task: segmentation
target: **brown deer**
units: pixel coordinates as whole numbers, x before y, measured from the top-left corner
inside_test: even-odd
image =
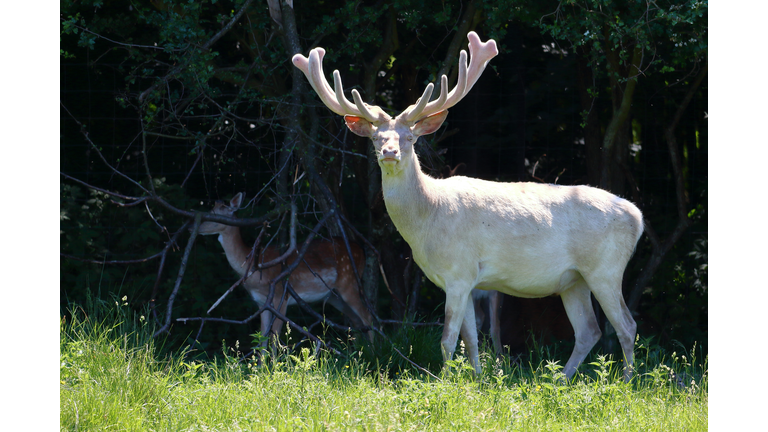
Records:
[[[301,299],[308,303],[326,301],[350,318],[357,325],[370,326],[372,318],[359,294],[357,281],[343,239],[335,238],[331,240],[316,240],[309,246],[300,265],[292,272],[288,280]],[[245,273],[249,263],[248,256],[252,250],[243,242],[239,227],[208,221],[200,224],[199,231],[201,235],[217,235],[231,267],[242,277]],[[265,304],[269,292],[269,283],[281,272],[280,265],[259,270],[254,266],[242,284],[258,305]],[[213,214],[233,217],[236,211],[240,208],[244,198],[242,193],[238,193],[228,203],[217,201],[212,211]],[[296,303],[295,299],[284,291],[282,284],[277,284],[271,305],[284,315],[288,306]],[[278,334],[283,324],[283,320],[275,319],[271,326],[272,313],[266,310],[260,315],[262,335]],[[256,263],[272,261],[280,256],[280,252],[274,247],[270,246],[263,249]],[[364,253],[358,244],[350,243],[356,269],[362,269],[364,264]],[[294,251],[285,261],[289,262],[296,259],[298,253]],[[370,331],[367,336],[371,339],[373,335]]]
[[[413,146],[419,136],[433,133],[443,124],[449,109],[466,95],[480,76],[489,60],[498,54],[495,41],[482,42],[475,32],[468,33],[471,62],[468,67],[466,51],[460,53],[458,83],[448,94],[447,76],[442,75],[440,97],[430,102],[434,85],[430,82],[419,100],[393,119],[379,107],[365,104],[356,90],[352,90],[353,104],[345,97],[339,72],[334,70],[334,90],[326,81],[322,68],[323,48],[310,50],[309,58],[297,53],[292,59],[295,66],[302,70],[321,99],[330,110],[344,117],[347,127],[354,133],[372,140],[382,174],[382,190],[387,211],[396,228],[411,247],[414,259],[429,279],[446,292],[445,321],[441,343],[443,359],[452,359],[460,331],[476,373],[480,373],[475,315],[470,293],[473,289],[492,290],[519,297],[540,297],[556,294],[560,295],[575,333],[575,347],[564,369],[566,377],[571,378],[601,335],[590,297],[592,292],[616,331],[626,360],[625,381],[631,378],[636,325],[622,295],[622,279],[625,268],[643,231],[642,213],[630,202],[597,188],[530,183],[502,183],[458,176],[437,180],[422,172]]]

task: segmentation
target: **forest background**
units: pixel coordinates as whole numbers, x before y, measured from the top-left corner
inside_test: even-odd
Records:
[[[578,23],[566,20],[548,21],[539,19],[557,9],[557,3],[542,5],[535,9],[526,4],[527,16],[512,16],[514,1],[489,12],[487,2],[478,8],[480,19],[472,15],[471,26],[484,39],[492,37],[499,41],[502,53],[495,59],[468,99],[463,102],[467,107],[456,106],[449,117],[449,123],[442,135],[421,143],[421,150],[431,162],[432,175],[441,175],[443,165],[453,167],[462,162],[466,165],[460,174],[499,180],[556,181],[560,184],[597,184],[639,202],[658,236],[660,245],[687,219],[680,217],[678,181],[665,133],[674,117],[675,111],[706,64],[707,40],[703,38],[704,55],[677,52],[669,46],[669,41],[653,33],[650,42],[637,39],[637,32],[624,31],[633,27],[630,19],[613,29],[621,35],[631,34],[635,39],[617,41],[624,55],[619,55],[619,76],[612,77],[596,64],[606,65],[608,59],[592,59],[578,50],[591,48],[576,42],[572,36],[583,33]],[[269,95],[257,89],[235,84],[238,78],[215,76],[218,71],[201,67],[212,65],[235,74],[238,68],[259,73],[252,65],[267,59],[265,64],[279,69],[284,81],[290,83],[293,72],[285,54],[285,40],[262,4],[254,5],[266,17],[254,24],[265,38],[272,37],[271,45],[272,51],[265,49],[249,63],[235,55],[228,61],[223,61],[225,49],[217,48],[215,58],[211,53],[199,50],[212,35],[241,9],[250,14],[243,2],[215,2],[207,6],[221,9],[218,14],[205,11],[206,20],[197,19],[200,28],[190,27],[186,39],[180,37],[178,29],[165,35],[166,49],[161,52],[152,48],[154,42],[144,41],[158,37],[159,25],[151,32],[151,15],[164,13],[156,4],[140,19],[147,20],[144,27],[131,36],[130,26],[121,28],[110,14],[116,2],[105,5],[77,2],[70,11],[66,2],[62,4],[60,20],[61,38],[60,73],[60,171],[65,175],[104,189],[129,195],[141,189],[131,190],[104,167],[95,165],[98,148],[113,163],[119,155],[127,155],[126,147],[141,145],[141,137],[147,137],[168,127],[168,113],[180,99],[175,99],[171,87],[147,95],[158,99],[138,103],[137,96],[164,79],[190,92],[188,104],[198,109],[196,130],[194,135],[197,139],[180,140],[173,138],[154,136],[148,157],[150,172],[154,179],[165,178],[161,185],[156,183],[158,195],[180,209],[207,210],[214,199],[226,199],[243,190],[251,199],[274,174],[276,156],[289,140],[290,128],[280,125],[280,121],[287,121],[291,115],[278,114],[279,97],[290,98],[292,89],[288,84],[281,95]],[[450,71],[459,49],[450,45],[456,39],[465,44],[466,30],[456,28],[468,14],[468,4],[445,11],[437,31],[432,26],[436,23],[396,18],[404,9],[381,8],[371,11],[364,2],[358,6],[374,15],[367,23],[377,23],[379,33],[366,32],[354,27],[351,12],[344,12],[328,2],[328,14],[302,12],[298,3],[296,17],[300,24],[302,52],[306,53],[319,37],[330,54],[326,58],[326,72],[339,67],[348,87],[365,90],[365,65],[373,60],[373,47],[378,45],[392,19],[405,28],[397,30],[400,40],[392,54],[385,58],[391,62],[374,84],[379,104],[399,110],[411,102],[409,90],[402,85],[410,72],[417,93],[443,69]],[[696,340],[706,344],[708,312],[706,280],[700,277],[700,263],[696,263],[696,243],[704,239],[702,251],[706,254],[708,208],[708,122],[700,116],[707,111],[707,78],[697,85],[683,119],[675,128],[680,164],[679,171],[683,173],[685,216],[691,221],[667,251],[646,287],[651,287],[650,291],[641,292],[635,308],[646,332],[658,334],[662,341],[665,337],[686,342]],[[67,219],[61,219],[60,252],[86,259],[129,259],[141,257],[166,245],[160,237],[150,233],[158,226],[147,217],[146,210],[128,210],[109,206],[109,201],[92,194],[80,183],[61,176],[59,193],[61,216],[68,210],[78,224],[67,225]],[[373,227],[377,226],[375,209],[366,214],[358,209],[369,203],[365,186],[372,183],[356,175],[354,164],[364,165],[368,161],[362,157],[348,154],[343,162],[339,148],[367,156],[367,143],[360,143],[348,136],[340,138],[342,129],[337,118],[318,104],[311,92],[304,92],[301,106],[317,108],[304,111],[307,130],[311,132],[312,119],[307,111],[313,111],[321,126],[314,130],[317,135],[313,142],[321,142],[325,147],[316,146],[319,178],[332,186],[342,177],[342,187],[333,191],[340,199],[352,223],[371,240],[375,247],[397,232],[390,228],[382,228],[378,242]],[[65,284],[66,279],[80,277],[80,282],[97,277],[103,287],[141,287],[143,278],[144,287],[127,293],[132,303],[138,307],[147,301],[157,272],[157,264],[146,267],[132,266],[128,272],[125,267],[95,266],[61,257],[60,313],[65,302],[80,299],[77,290],[88,286],[73,280]],[[622,94],[634,76],[638,76],[631,112],[613,142],[621,142],[627,154],[602,156],[606,131],[619,107],[615,93]],[[429,315],[440,302],[432,293],[434,304],[427,301],[431,288],[427,281],[421,287],[421,300],[415,310],[398,311],[390,294],[383,286],[367,289],[377,292],[377,311],[382,317],[402,319],[412,312],[414,317]],[[220,255],[215,241],[196,246],[193,256],[196,278],[221,272],[221,276],[211,276],[225,282],[232,279],[229,269],[220,265],[206,269],[210,256]],[[628,270],[627,298],[631,298],[634,287],[654,253],[653,241],[645,237],[633,261],[635,268]],[[594,156],[589,156],[589,129],[594,126],[589,117],[596,113],[599,132],[597,160],[609,160],[608,164],[627,165],[631,175],[622,172],[623,177],[597,163]],[[582,95],[579,90],[579,61],[588,63],[587,69],[594,73],[591,82],[597,84],[591,91],[587,85],[587,94],[598,109],[584,110]],[[645,64],[641,75],[631,74],[635,50],[628,49],[634,43],[652,43],[653,60]],[[274,208],[282,194],[275,187],[265,192],[249,216],[256,217]],[[307,218],[322,214],[322,204],[317,199],[318,194],[311,182],[305,182],[301,196],[315,206],[305,205]],[[240,129],[246,132],[228,143],[217,143],[216,123],[228,120],[233,123],[230,132]],[[172,234],[183,224],[183,216],[150,207]],[[146,186],[146,172],[142,163],[129,164],[124,161],[120,171]],[[675,312],[674,296],[667,296],[667,290],[677,295],[698,296],[697,307]],[[172,73],[174,62],[185,62],[201,66],[195,77]],[[207,287],[206,282],[197,280],[197,288],[184,288],[183,293],[192,300],[179,301],[179,308],[194,304],[195,289],[203,292]],[[176,274],[169,259],[169,266],[160,292],[166,293]],[[746,169],[761,158],[744,157],[738,161],[738,172],[758,171]],[[295,157],[290,166],[305,170],[306,157]],[[404,277],[400,288],[392,291],[408,298],[408,285]],[[126,248],[120,250],[119,228],[133,241],[123,243]],[[403,249],[394,249],[391,267],[398,268],[396,258],[403,255]],[[734,203],[743,193],[730,189],[727,197]],[[74,227],[81,230],[97,230],[95,234],[83,236],[83,232],[67,234]],[[176,267],[187,239],[182,239],[180,249],[175,253]],[[27,132],[46,132],[38,125],[27,129],[25,141],[29,141]],[[107,33],[125,31],[124,38],[108,38]],[[755,260],[745,257],[738,265],[742,268]],[[670,59],[677,56],[684,67],[670,64]],[[226,33],[218,43],[224,44],[234,33]],[[169,50],[170,44],[175,37],[178,51]],[[85,77],[89,82],[85,89],[77,83]],[[86,139],[77,122],[84,125],[89,134]],[[154,64],[157,70],[149,71],[139,67]],[[204,84],[200,89],[188,83],[199,83],[202,75]],[[743,118],[748,119],[755,112],[745,109]],[[397,2],[399,6],[415,7],[415,3]],[[436,7],[445,5],[426,3],[417,7]],[[176,155],[165,155],[166,148],[175,149]],[[186,189],[179,187],[190,172]],[[675,321],[670,325],[662,325],[661,318]],[[324,22],[320,17],[335,17],[336,21]],[[258,133],[258,139],[248,137],[247,132]],[[180,10],[178,24],[182,25],[184,14]],[[23,202],[32,201],[26,191]],[[259,109],[259,115],[250,113],[249,109]],[[403,52],[409,43],[416,48]],[[5,173],[19,173],[17,169],[8,169]],[[110,224],[100,225],[99,220],[109,220]],[[244,125],[235,125],[241,119],[247,119]],[[239,153],[243,160],[229,160],[226,156],[236,159]],[[657,104],[654,110],[648,108],[655,100]],[[82,241],[78,251],[76,243],[86,238],[90,241]],[[79,27],[94,33],[73,30]],[[195,160],[199,160],[196,170],[192,169]],[[79,12],[79,19],[68,21]],[[169,168],[174,163],[184,168]],[[638,190],[640,199],[631,195]],[[393,248],[403,246],[393,241]],[[463,32],[460,38],[455,37],[459,30]],[[415,35],[419,35],[419,43],[414,42]],[[27,298],[17,304],[30,303]],[[101,292],[106,296],[110,289],[105,289]],[[232,88],[245,90],[233,93]],[[269,134],[258,131],[268,128]],[[707,28],[705,12],[703,27]],[[167,20],[162,27],[169,29]],[[612,28],[614,23],[602,24]],[[634,187],[629,179],[635,177]],[[597,165],[597,172],[589,164]],[[197,43],[188,43],[194,37]],[[184,52],[184,39],[188,46]],[[750,286],[746,281],[740,286]],[[263,198],[272,193],[271,199]],[[703,290],[696,282],[702,282]],[[97,205],[100,198],[103,206]]]
[[[388,216],[381,195],[380,172],[368,141],[349,133],[340,118],[321,105],[305,78],[288,59],[321,44],[327,49],[326,69],[341,68],[346,92],[358,87],[365,100],[394,112],[415,102],[427,84],[446,74],[452,87],[456,79],[458,55],[470,30],[497,41],[501,52],[461,104],[452,108],[447,126],[416,144],[425,171],[438,178],[456,173],[492,180],[595,185],[636,202],[644,213],[646,232],[625,275],[625,297],[638,322],[639,332],[663,345],[699,346],[707,354],[707,248],[708,111],[707,2],[539,2],[508,0],[495,2],[377,1],[291,3],[245,1],[185,2],[158,0],[151,3],[83,1],[61,3],[61,268],[60,300],[63,314],[70,303],[113,294],[137,308],[147,305],[162,334],[182,335],[199,351],[219,352],[222,340],[249,340],[252,322],[237,324],[254,313],[245,290],[236,290],[212,312],[212,305],[235,280],[215,238],[186,237],[196,211],[208,211],[214,203],[244,191],[247,203],[239,221],[247,245],[265,228],[261,244],[286,249],[290,235],[286,215],[291,204],[298,206],[300,244],[315,226],[320,237],[346,237],[366,247],[366,263],[359,276],[370,308],[386,323],[440,320],[444,295],[424,277]],[[506,297],[502,315],[502,344],[524,355],[529,345],[573,338],[559,298],[521,299]],[[616,337],[598,308],[605,352],[614,352]],[[178,318],[197,318],[198,332],[179,328]],[[312,329],[313,319],[293,322]]]

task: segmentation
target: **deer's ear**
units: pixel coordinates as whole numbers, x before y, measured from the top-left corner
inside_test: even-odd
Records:
[[[345,115],[344,118],[346,124],[349,129],[356,135],[368,138],[372,137],[374,132],[374,128],[372,124],[366,120],[364,118],[350,115]]]
[[[241,206],[244,197],[242,192],[240,192],[234,196],[230,201],[230,205],[232,208],[239,209]]]
[[[444,110],[426,117],[418,121],[412,128],[413,133],[418,136],[427,135],[433,133],[438,130],[443,123],[447,116],[448,112],[447,110]]]

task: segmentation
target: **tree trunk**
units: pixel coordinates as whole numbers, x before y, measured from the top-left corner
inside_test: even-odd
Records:
[[[377,309],[379,293],[380,276],[379,265],[381,265],[390,284],[397,282],[393,276],[397,273],[384,258],[387,246],[387,239],[392,237],[394,228],[385,226],[387,222],[376,216],[383,212],[383,201],[378,199],[381,194],[381,177],[376,156],[373,154],[371,144],[368,140],[357,138],[358,141],[364,141],[367,158],[364,162],[365,168],[363,173],[368,182],[365,189],[368,206],[367,219],[368,237],[379,251],[383,261],[379,263],[375,253],[366,245],[365,250],[365,268],[363,272],[363,284],[365,293],[374,308]],[[381,47],[371,60],[365,64],[362,80],[363,94],[365,99],[375,104],[376,79],[379,71],[384,63],[399,46],[396,23],[396,14],[391,7],[387,16],[388,24]],[[362,170],[358,169],[355,171],[360,175]]]
[[[467,40],[466,35],[475,28],[482,18],[481,12],[483,11],[476,8],[474,2],[470,1],[466,6],[464,13],[461,18],[459,24],[446,52],[446,56],[442,66],[438,72],[434,90],[432,95],[432,99],[437,99],[441,90],[441,79],[442,75],[447,75],[449,79],[449,88],[457,81],[458,74],[457,59],[461,47],[467,45]]]
[[[604,189],[615,193],[619,183],[623,183],[623,177],[619,182],[616,173],[621,166],[621,157],[626,154],[626,149],[616,149],[620,146],[628,145],[627,138],[628,131],[627,127],[630,116],[634,92],[637,82],[637,77],[639,73],[639,66],[642,56],[642,48],[638,46],[634,49],[633,58],[627,68],[626,83],[622,88],[621,83],[618,77],[622,76],[621,72],[622,68],[619,62],[618,53],[608,47],[607,54],[609,69],[609,75],[611,83],[613,106],[613,115],[606,129],[603,139],[603,145],[601,159],[601,166],[600,187]],[[615,185],[613,181],[618,181]]]
[[[584,125],[584,141],[586,157],[588,184],[594,186],[600,185],[601,171],[601,150],[600,127],[598,113],[598,109],[596,105],[597,98],[590,94],[589,89],[595,89],[594,76],[592,70],[588,65],[586,57],[589,53],[579,53],[576,61],[578,77],[578,86],[582,112],[586,114],[583,119]]]

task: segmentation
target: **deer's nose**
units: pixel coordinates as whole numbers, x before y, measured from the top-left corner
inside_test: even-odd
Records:
[[[387,146],[382,149],[382,155],[384,159],[393,158],[397,158],[399,152],[397,148],[393,146]]]

